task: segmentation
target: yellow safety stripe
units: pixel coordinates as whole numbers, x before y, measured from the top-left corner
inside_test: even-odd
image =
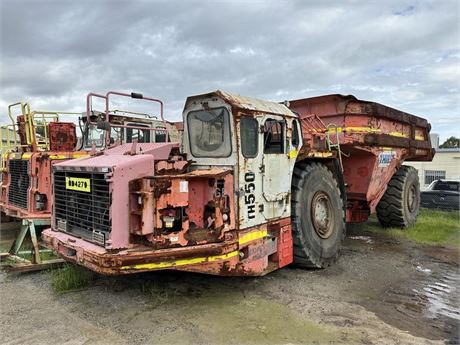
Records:
[[[296,158],[298,154],[298,151],[295,149],[291,150],[290,149],[288,156],[291,159]]]
[[[50,155],[49,158],[52,159],[56,160],[60,160],[68,158],[68,156],[64,155]]]
[[[329,128],[328,131],[331,135],[332,134],[336,133],[336,131],[340,133],[341,132],[347,131],[360,132],[366,132],[379,133],[382,131],[381,130],[377,128],[365,127],[331,127],[333,128]]]
[[[309,157],[320,158],[324,158],[331,157],[333,156],[332,152],[323,152],[311,151],[307,153],[308,158]]]
[[[247,234],[242,235],[239,239],[239,245],[242,245],[255,240],[266,237],[267,235],[267,230],[261,230],[259,231],[254,231]]]
[[[240,251],[236,250],[226,254],[214,256],[193,258],[189,259],[183,259],[172,261],[156,263],[152,263],[140,264],[132,266],[122,266],[120,269],[124,270],[129,269],[157,269],[175,267],[180,266],[197,264],[217,261],[218,260],[223,260],[231,258],[237,256]]]
[[[66,154],[54,155],[49,155],[50,159],[60,160],[65,159],[76,158],[80,158],[88,156],[88,153],[84,152],[85,153],[78,152],[76,153],[72,153],[65,155]]]
[[[86,152],[75,152],[77,153],[73,153],[72,156],[74,158],[80,158],[89,156],[90,155]]]
[[[377,128],[365,127],[344,127],[343,130],[348,131],[358,132],[375,133],[381,133],[381,130]]]
[[[354,132],[375,133],[382,133],[381,129],[376,128],[366,127],[337,127],[337,132],[342,132],[347,131]],[[393,132],[388,133],[388,135],[398,137],[402,137],[407,138],[410,136],[402,132],[393,131]],[[421,135],[416,135],[415,138],[416,140],[420,140],[422,141],[426,139]],[[333,135],[336,131],[336,128],[329,128],[328,132]]]
[[[388,135],[398,137],[408,138],[410,136],[408,135],[407,135],[401,132],[391,132],[389,133],[388,134]]]
[[[85,157],[89,156],[89,154],[85,152],[86,153],[82,153],[78,152],[79,153],[61,154],[55,154],[49,155],[49,158],[53,160],[73,159]],[[27,152],[29,153],[23,153],[21,157],[20,155],[22,154],[16,154],[14,153],[10,155],[11,159],[15,159],[19,158],[18,155],[22,159],[29,159],[31,158],[33,154],[32,152]],[[8,154],[5,155],[8,156]]]

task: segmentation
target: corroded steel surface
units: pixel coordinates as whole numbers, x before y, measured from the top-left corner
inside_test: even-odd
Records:
[[[375,208],[394,172],[407,159],[432,159],[429,144],[429,124],[423,119],[374,103],[360,101],[351,96],[332,95],[289,102],[285,105],[232,94],[218,90],[207,94],[188,97],[184,111],[185,132],[182,153],[174,144],[130,144],[111,149],[93,157],[69,161],[56,165],[56,171],[77,172],[80,179],[90,180],[93,173],[97,173],[110,192],[110,200],[100,212],[109,212],[110,228],[105,230],[101,241],[101,229],[90,226],[75,229],[66,227],[66,214],[52,221],[52,228],[42,233],[46,246],[55,250],[64,258],[104,274],[124,274],[151,270],[172,269],[221,275],[262,275],[293,262],[293,244],[291,224],[291,180],[296,162],[307,159],[320,160],[335,173],[345,202],[347,221],[364,221]],[[320,194],[313,212],[320,237],[328,238],[328,214],[332,210]],[[209,155],[193,156],[191,139],[215,145],[228,145],[231,149],[228,156]],[[250,129],[256,154],[243,154],[243,121],[252,122]],[[193,119],[193,135],[188,134],[187,114],[197,114]],[[98,209],[97,196],[90,207]]]
[[[221,275],[264,275],[275,269],[280,268],[292,263],[292,241],[290,227],[290,219],[284,219],[246,230],[229,237],[223,242],[153,250],[149,246],[141,245],[121,250],[109,250],[68,234],[47,229],[42,234],[42,239],[44,246],[57,251],[59,255],[69,261],[77,263],[102,274],[117,275],[156,270],[170,269]]]
[[[63,122],[51,122],[48,127],[50,140],[50,152],[58,152],[60,151],[69,152],[75,151],[74,150],[77,145],[77,141],[76,128],[75,124],[71,123]]]
[[[298,156],[309,157],[312,151],[322,150],[326,145],[326,131],[332,131],[333,144],[338,142],[334,139],[336,133],[342,152],[343,170],[346,186],[347,199],[349,203],[347,214],[347,221],[359,222],[367,220],[367,214],[375,212],[375,208],[385,192],[387,185],[397,168],[402,165],[405,160],[431,161],[434,153],[431,147],[429,134],[431,127],[427,120],[377,103],[359,100],[355,96],[331,95],[289,101],[289,108],[298,113],[302,123],[306,120],[311,124],[310,118],[319,118],[326,126],[333,124],[332,129],[327,129],[323,126],[318,125],[316,133],[309,124],[308,131],[303,126],[304,134],[304,146]]]
[[[186,105],[199,99],[210,97],[218,97],[222,99],[232,106],[233,106],[237,109],[255,111],[262,113],[270,113],[283,115],[293,117],[295,117],[291,110],[290,110],[283,104],[278,103],[270,101],[267,101],[252,97],[244,96],[219,90],[210,93],[188,97],[186,101]]]

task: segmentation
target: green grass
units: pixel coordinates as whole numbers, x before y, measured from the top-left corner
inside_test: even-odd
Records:
[[[59,257],[51,251],[41,251],[40,253],[40,257],[42,261],[45,261],[54,259],[58,259]],[[30,252],[24,253],[18,253],[18,255],[17,256],[27,260],[32,261],[32,251],[30,248]],[[23,248],[21,251],[25,251]],[[28,249],[27,247],[26,251]]]
[[[13,265],[21,262],[21,258],[31,262],[33,257],[32,252],[32,246],[30,245],[24,245],[26,246],[22,246],[19,252],[16,256],[20,259],[18,260],[18,259],[14,257],[10,257],[2,259],[2,264]],[[40,257],[42,262],[44,262],[50,260],[59,259],[59,258],[53,251],[49,251],[48,250],[44,251],[40,251]],[[7,253],[10,249],[11,248],[4,249],[0,248],[0,252],[5,253]]]
[[[85,268],[75,265],[69,264],[65,264],[62,268],[56,269],[51,271],[51,281],[54,291],[58,293],[62,293],[72,291],[80,290],[88,286],[95,278],[95,274],[91,271]]]
[[[401,237],[418,243],[438,245],[443,245],[451,247],[460,247],[460,221],[458,212],[448,212],[437,210],[422,209],[418,218],[416,224],[406,229],[392,228],[382,228],[375,222],[371,221],[365,228],[375,232],[384,233],[392,236]]]

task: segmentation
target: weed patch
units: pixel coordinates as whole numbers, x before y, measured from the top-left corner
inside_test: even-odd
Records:
[[[51,271],[51,281],[54,291],[58,293],[62,293],[66,292],[79,290],[84,288],[88,286],[95,278],[95,274],[91,271],[82,267],[75,265],[70,264],[66,264],[64,267]]]
[[[392,228],[381,228],[376,221],[372,219],[369,223],[365,224],[365,229],[393,236],[401,237],[419,243],[438,245],[443,245],[451,247],[459,247],[460,243],[460,221],[458,212],[448,212],[437,210],[422,209],[418,218],[416,224],[406,229]]]

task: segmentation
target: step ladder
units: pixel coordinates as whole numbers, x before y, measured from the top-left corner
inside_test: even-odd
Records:
[[[327,147],[329,151],[335,150],[337,153],[337,155],[342,173],[343,171],[342,154],[343,154],[341,150],[339,136],[339,128],[334,124],[328,124],[326,129],[326,139]],[[331,134],[336,136],[335,137],[335,144],[331,138]]]

